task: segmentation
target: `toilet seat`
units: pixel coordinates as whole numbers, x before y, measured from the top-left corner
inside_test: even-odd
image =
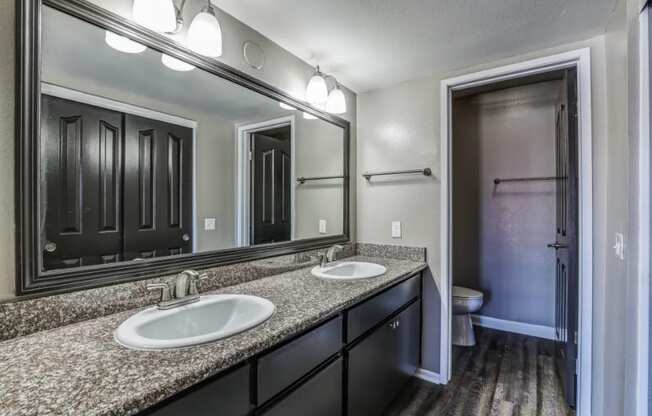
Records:
[[[453,286],[453,290],[452,297],[460,299],[478,299],[483,298],[483,293],[475,290],[463,287],[457,286]]]

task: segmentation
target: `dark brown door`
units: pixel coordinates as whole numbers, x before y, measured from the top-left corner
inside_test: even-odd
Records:
[[[41,247],[43,251],[43,269],[48,270],[114,262],[121,260],[122,243],[121,178],[122,115],[117,112],[46,95],[42,95],[41,149],[41,176],[45,183],[41,190],[41,215],[45,223]]]
[[[124,254],[126,260],[192,253],[192,129],[128,114],[125,117],[125,202]]]
[[[291,160],[290,127],[288,126],[271,131],[261,132],[252,134],[250,146],[252,152],[251,173],[251,195],[252,219],[251,230],[252,234],[250,240],[252,244],[260,244],[291,240]]]
[[[568,404],[574,408],[576,401],[577,373],[577,350],[579,293],[578,276],[578,129],[577,96],[577,74],[575,68],[566,71],[566,102],[559,110],[557,116],[556,154],[557,166],[557,189],[556,242],[548,246],[556,250],[556,295],[555,324],[557,364]]]

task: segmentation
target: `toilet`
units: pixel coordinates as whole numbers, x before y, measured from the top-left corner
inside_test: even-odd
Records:
[[[474,346],[476,342],[471,318],[470,314],[479,310],[483,303],[483,293],[472,289],[458,286],[453,286],[452,301],[453,306],[452,309],[452,344],[459,346]]]

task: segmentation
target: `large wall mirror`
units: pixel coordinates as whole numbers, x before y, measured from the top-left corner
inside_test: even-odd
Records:
[[[21,196],[19,218],[19,293],[27,293],[78,288],[178,271],[188,267],[204,267],[309,249],[348,240],[348,164],[349,126],[346,121],[323,113],[237,71],[184,50],[163,38],[83,1],[46,1],[35,10],[22,9],[41,19],[30,20],[23,14],[22,101],[19,129],[19,169]],[[41,34],[30,41],[28,34]],[[31,22],[40,20],[38,29]]]

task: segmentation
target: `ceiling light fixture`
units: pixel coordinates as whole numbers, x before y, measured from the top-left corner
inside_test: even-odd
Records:
[[[175,7],[172,0],[133,0],[132,14],[134,21],[151,30],[163,33],[168,32],[174,32],[177,27],[177,16]]]
[[[309,81],[306,90],[306,100],[310,103],[317,106],[324,106],[328,98],[328,90],[327,86],[326,81],[318,66],[317,66],[314,74]]]
[[[112,48],[121,52],[133,54],[142,53],[147,49],[146,46],[136,42],[126,37],[118,35],[110,31],[105,31],[105,42]]]
[[[215,58],[222,55],[222,33],[220,25],[216,15],[215,9],[208,0],[208,4],[195,16],[188,30],[187,39],[188,47],[195,52],[205,56]]]
[[[183,61],[168,55],[162,53],[161,60],[162,64],[168,68],[177,71],[186,72],[194,69],[196,67]]]
[[[339,88],[339,84],[335,80],[335,85],[329,94],[326,105],[326,111],[332,114],[342,114],[346,113],[347,109],[346,104],[346,100],[343,91]]]

